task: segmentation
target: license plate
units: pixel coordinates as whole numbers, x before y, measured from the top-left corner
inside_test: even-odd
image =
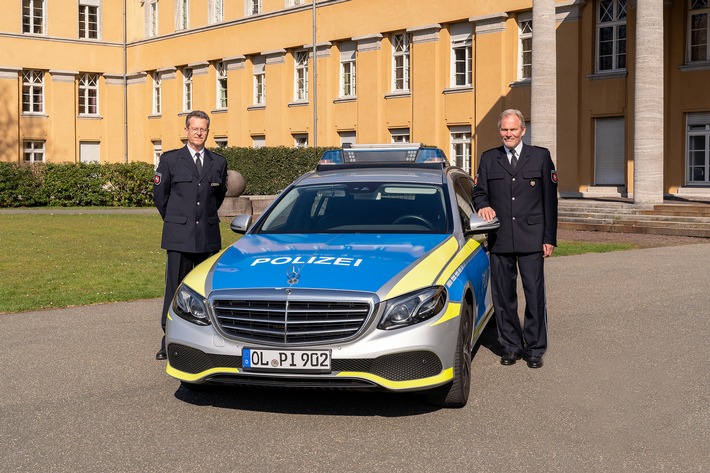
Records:
[[[331,372],[331,354],[330,350],[270,350],[250,348],[242,348],[242,367],[246,370],[254,370],[275,371],[285,370],[292,371]]]

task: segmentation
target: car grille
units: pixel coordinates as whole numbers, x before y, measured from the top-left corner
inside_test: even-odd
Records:
[[[292,345],[335,342],[351,338],[362,328],[370,312],[370,304],[362,301],[353,302],[341,301],[337,302],[325,301],[279,300],[233,300],[215,299],[212,303],[217,322],[224,333],[239,339],[257,342]]]

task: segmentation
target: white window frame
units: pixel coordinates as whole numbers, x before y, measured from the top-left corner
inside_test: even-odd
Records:
[[[31,34],[44,35],[46,34],[47,12],[47,2],[44,0],[22,0],[22,30],[23,34]]]
[[[43,140],[23,140],[23,162],[30,163],[45,162],[46,156],[46,142]]]
[[[189,0],[175,0],[175,29],[180,30],[189,29],[189,14],[190,4]]]
[[[391,140],[392,143],[410,143],[411,136],[409,128],[395,128],[391,129],[390,128]]]
[[[160,140],[154,140],[153,142],[152,140],[153,150],[153,162],[154,168],[157,168],[159,164],[162,153],[162,141]]]
[[[156,71],[152,73],[153,84],[152,111],[152,115],[162,115],[162,81],[161,72]]]
[[[532,80],[532,58],[533,52],[532,47],[533,27],[532,12],[518,14],[518,46],[519,50],[518,61],[518,80]]]
[[[294,102],[308,102],[308,72],[309,50],[299,50],[294,52]]]
[[[262,0],[245,0],[245,16],[251,16],[258,15],[262,13]]]
[[[22,100],[22,114],[44,114],[44,71],[34,70],[23,70]]]
[[[266,139],[265,135],[253,135],[252,138],[252,147],[255,148],[261,148],[266,146]]]
[[[88,163],[92,162],[99,163],[101,162],[101,149],[99,141],[80,141],[79,146],[79,156],[80,162],[84,163]]]
[[[341,43],[340,54],[340,96],[350,98],[355,97],[357,92],[356,85],[356,53],[357,47],[355,42],[350,41]]]
[[[159,16],[158,0],[150,0],[148,3],[148,36],[153,37],[158,36],[159,32]]]
[[[184,67],[182,71],[183,75],[183,111],[191,111],[193,104],[193,69],[188,67]]]
[[[703,0],[689,0],[688,9],[688,17],[687,58],[687,63],[710,61],[710,2]]]
[[[410,89],[410,39],[408,33],[394,33],[392,37],[392,92],[408,92]]]
[[[452,24],[450,28],[451,42],[451,48],[450,87],[454,88],[459,87],[472,87],[472,25],[469,22]]]
[[[101,0],[79,0],[79,17],[78,21],[79,39],[93,39],[97,40],[101,38]]]
[[[224,22],[224,0],[210,0],[209,3],[209,16],[208,14],[210,24],[219,23]]]
[[[600,0],[596,6],[597,11],[596,22],[596,72],[603,72],[626,71],[627,34],[626,29],[626,14],[627,0]],[[606,43],[610,43],[611,49],[610,53],[602,56],[602,48]],[[608,29],[611,33],[611,38],[603,40],[602,32]],[[612,59],[610,65],[602,64],[603,59],[609,57]]]
[[[298,6],[303,5],[305,2],[305,0],[285,0],[285,6],[286,8]]]
[[[687,125],[686,130],[686,184],[691,186],[698,185],[706,186],[710,184],[710,113],[687,113],[686,118]],[[704,138],[703,149],[695,148],[691,148],[693,139],[699,137]],[[703,163],[694,163],[690,156],[692,152],[703,154]],[[696,180],[693,175],[696,168],[701,168],[704,175],[704,180]]]
[[[450,156],[453,164],[461,168],[465,171],[470,174],[471,166],[471,126],[451,126],[450,130],[451,152]]]
[[[266,106],[266,91],[265,68],[265,57],[260,57],[254,59],[253,66],[253,105],[260,106]]]
[[[357,143],[356,139],[357,139],[355,131],[342,131],[337,133],[339,134],[340,146],[342,147],[347,144],[348,145],[352,145]]]
[[[294,134],[292,135],[294,142],[294,147],[299,148],[305,148],[309,146],[308,141],[308,134],[302,134],[298,133],[300,134]]]
[[[99,115],[99,75],[91,73],[83,73],[79,75],[78,88],[78,108],[80,116],[95,116]]]
[[[215,64],[216,76],[216,108],[221,110],[228,108],[228,70],[227,65],[221,61]]]

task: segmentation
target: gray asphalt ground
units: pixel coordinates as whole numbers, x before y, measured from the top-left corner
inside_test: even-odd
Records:
[[[355,471],[432,472],[710,472],[710,321],[708,317],[710,301],[710,243],[554,258],[547,262],[550,344],[543,369],[531,370],[522,362],[510,367],[501,366],[489,333],[474,357],[472,394],[468,406],[459,410],[432,409],[421,395],[253,389],[229,389],[199,396],[185,391],[164,372],[165,363],[153,360],[160,338],[159,299],[37,312],[0,315],[0,471],[171,471],[310,472]]]

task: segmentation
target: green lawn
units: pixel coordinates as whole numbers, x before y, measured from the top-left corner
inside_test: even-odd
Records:
[[[12,312],[161,297],[163,292],[165,253],[160,247],[161,221],[158,215],[110,214],[18,214],[0,214],[0,312]],[[555,256],[629,249],[634,245],[594,244],[562,241],[555,252]],[[229,245],[239,237],[229,229],[230,219],[221,219],[223,246]]]

